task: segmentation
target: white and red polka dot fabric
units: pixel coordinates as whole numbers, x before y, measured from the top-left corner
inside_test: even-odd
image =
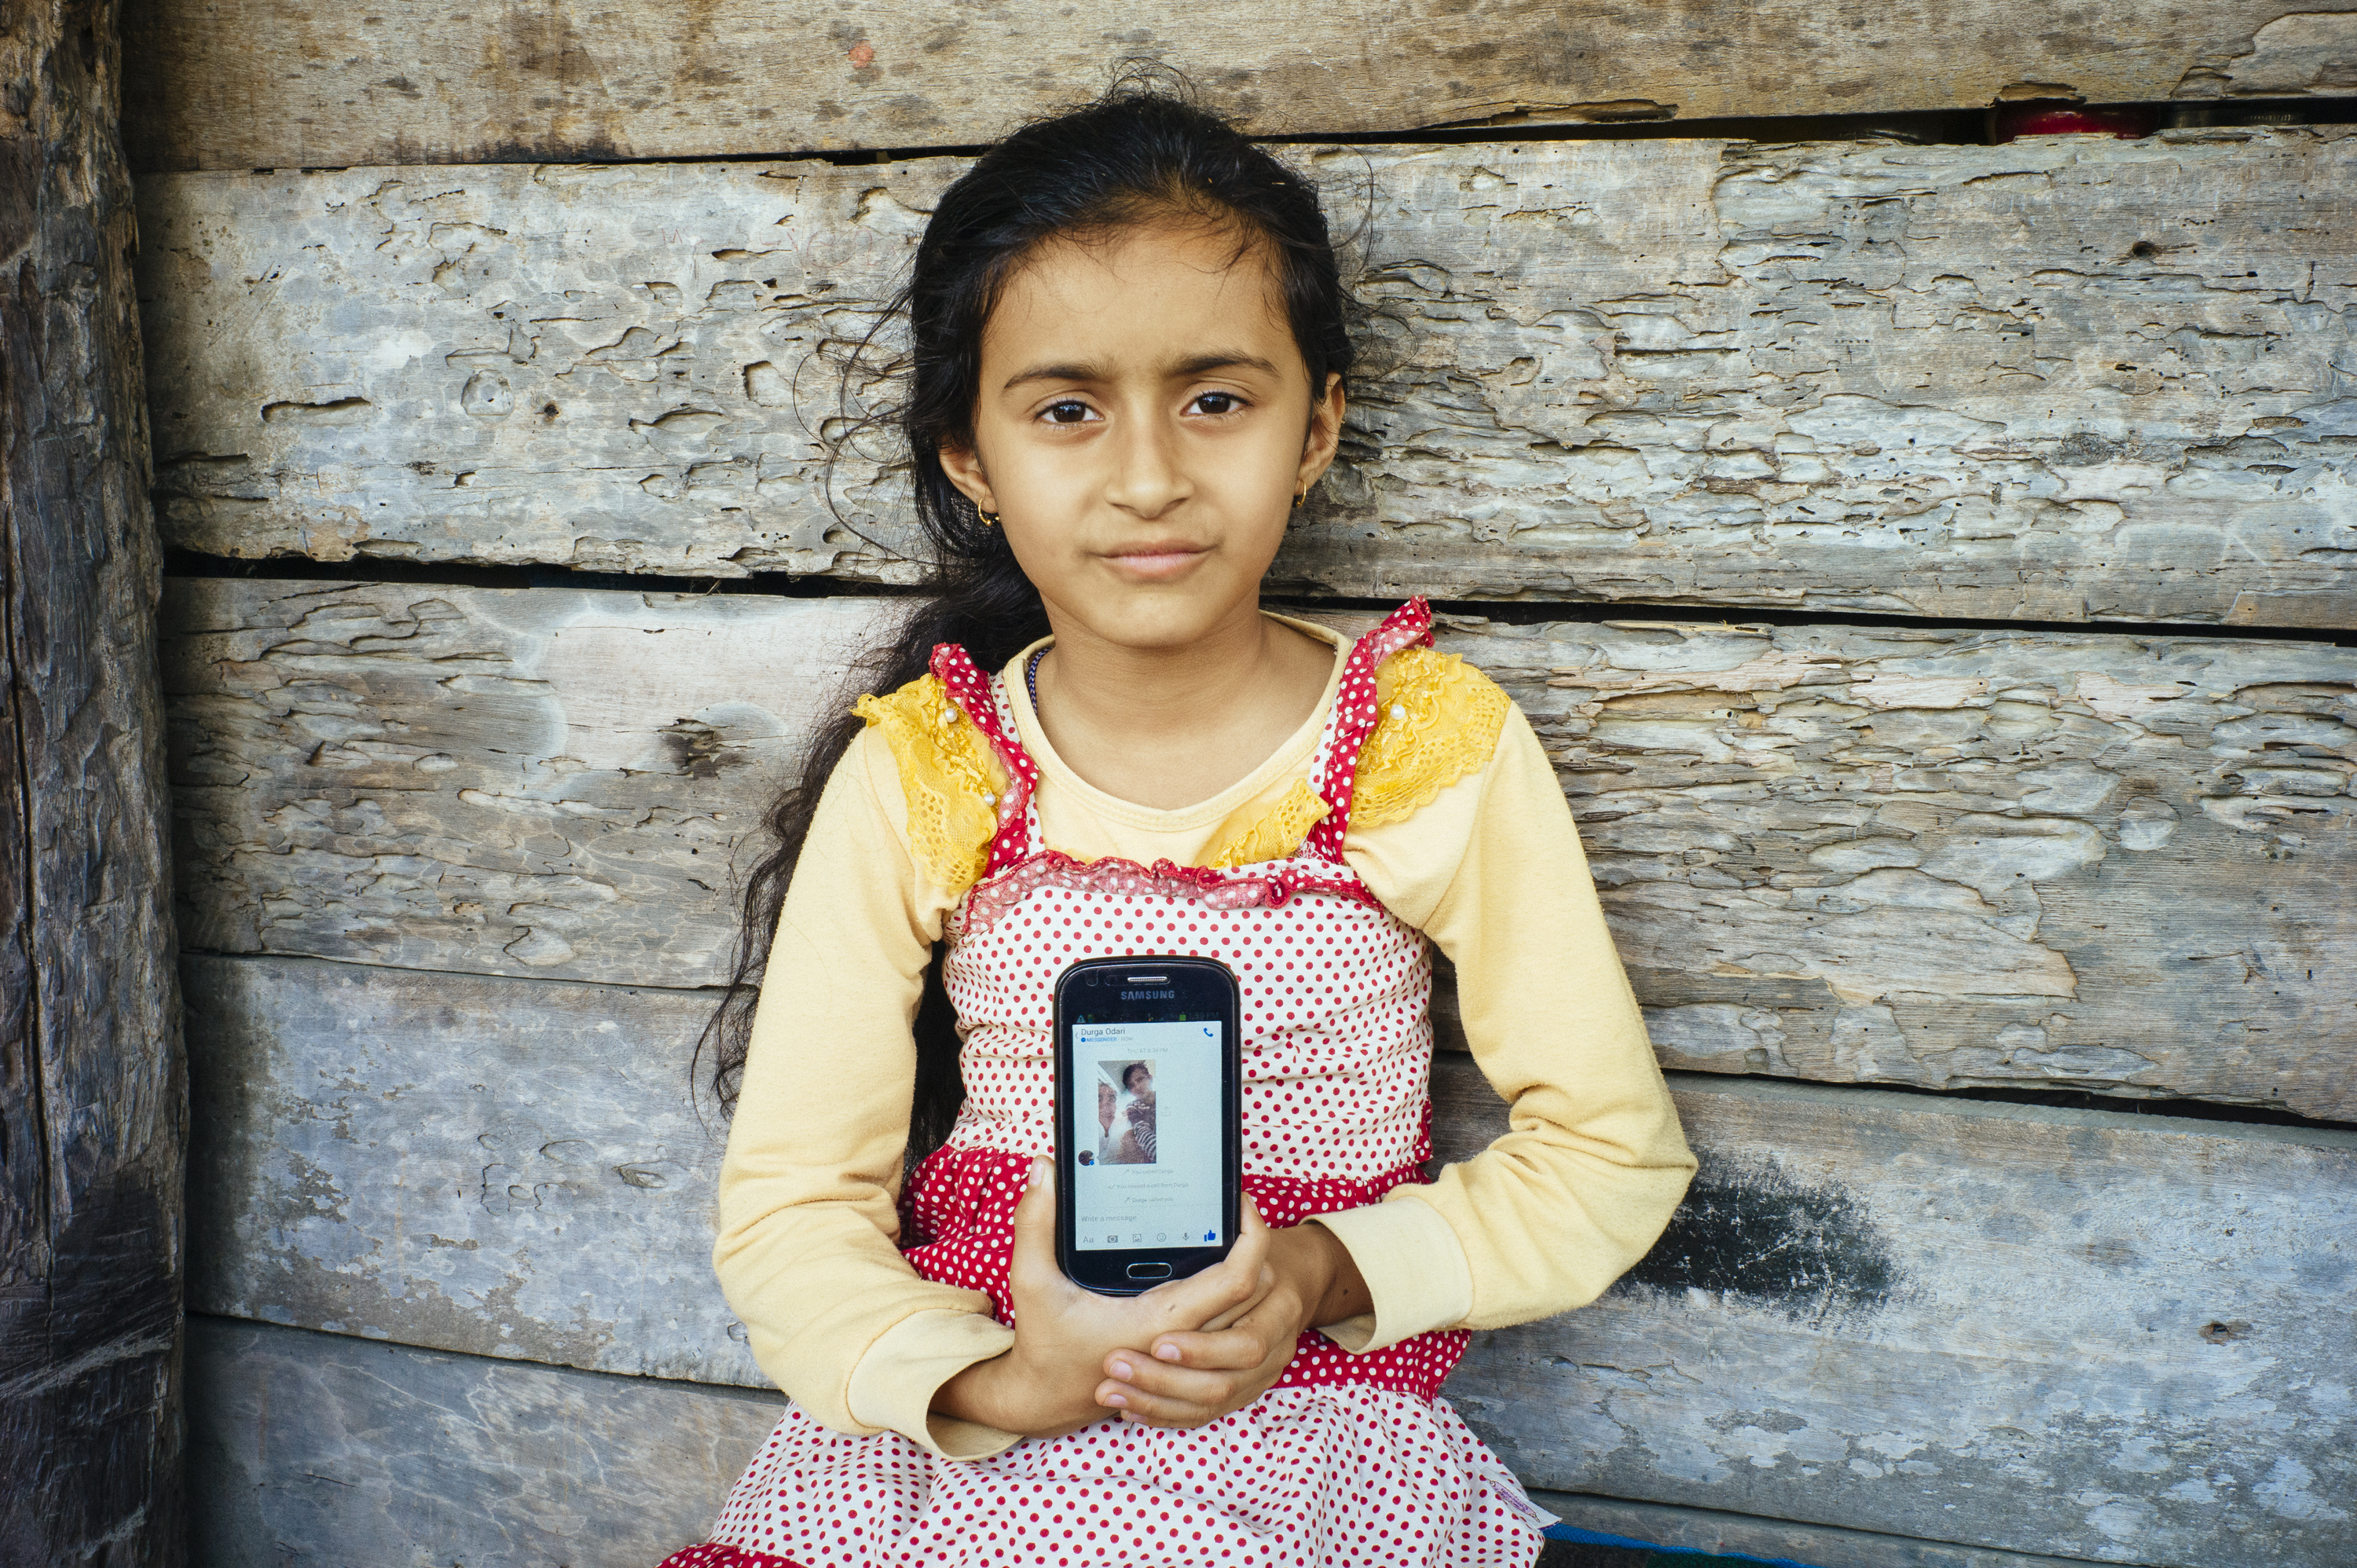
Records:
[[[1430,639],[1428,608],[1415,599],[1356,645],[1308,777],[1330,811],[1293,858],[1229,870],[1071,860],[1039,842],[1036,764],[1019,748],[999,682],[946,647],[932,660],[955,702],[990,738],[1011,779],[989,869],[952,917],[944,980],[966,1035],[961,1057],[967,1101],[949,1141],[917,1169],[903,1197],[909,1258],[923,1276],[987,1292],[999,1318],[1011,1323],[1012,1215],[1033,1156],[1052,1150],[1051,996],[1055,977],[1075,961],[1131,953],[1214,957],[1236,972],[1243,991],[1244,1187],[1272,1226],[1366,1204],[1421,1176],[1429,1144],[1430,963],[1423,937],[1385,911],[1340,857],[1358,753],[1376,721],[1375,669],[1394,650]],[[663,1568],[832,1568],[888,1564],[1056,1568],[1077,1564],[1527,1566],[1539,1553],[1541,1512],[1437,1391],[1463,1350],[1462,1333],[1435,1332],[1355,1357],[1311,1330],[1274,1389],[1243,1410],[1192,1432],[1103,1423],[1062,1438],[1028,1440],[984,1461],[944,1462],[898,1434],[845,1437],[792,1408],[730,1496],[711,1541],[675,1555]]]

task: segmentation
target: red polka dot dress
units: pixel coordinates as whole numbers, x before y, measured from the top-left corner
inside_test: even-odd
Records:
[[[1018,744],[1005,690],[953,648],[937,650],[934,670],[963,713],[988,736],[1009,779],[987,869],[950,918],[944,982],[966,1033],[961,1058],[967,1100],[951,1138],[911,1176],[904,1200],[909,1259],[922,1276],[985,1292],[1006,1322],[1014,1214],[1033,1157],[1053,1152],[1051,987],[1071,962],[1132,953],[1204,955],[1232,968],[1243,987],[1244,1187],[1272,1226],[1370,1203],[1420,1175],[1429,1153],[1430,964],[1424,938],[1385,910],[1341,857],[1359,752],[1377,719],[1376,667],[1397,649],[1430,642],[1428,610],[1415,600],[1355,645],[1308,776],[1328,810],[1293,856],[1218,871],[1108,859],[1082,863],[1043,847],[1033,797],[1039,771]],[[1276,1385],[1245,1408],[1195,1430],[1165,1430],[1107,1421],[1057,1439],[1028,1439],[985,1459],[947,1461],[898,1434],[842,1435],[792,1406],[730,1495],[710,1541],[673,1555],[664,1568],[1162,1565],[1529,1565],[1546,1518],[1437,1392],[1464,1348],[1461,1332],[1431,1332],[1355,1356],[1309,1330]]]

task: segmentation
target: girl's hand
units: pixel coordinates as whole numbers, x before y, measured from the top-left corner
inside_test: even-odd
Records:
[[[1214,1321],[1195,1331],[1170,1331],[1156,1336],[1147,1357],[1122,1348],[1104,1358],[1105,1380],[1094,1391],[1099,1402],[1121,1409],[1125,1420],[1158,1426],[1195,1427],[1241,1408],[1270,1388],[1290,1361],[1302,1329],[1340,1321],[1372,1309],[1371,1294],[1347,1249],[1323,1226],[1302,1225],[1266,1233],[1270,1288],[1226,1323]]]
[[[1055,1261],[1056,1197],[1051,1163],[1037,1159],[1014,1217],[1015,1244],[1010,1283],[1017,1338],[1008,1352],[968,1368],[944,1384],[931,1403],[937,1412],[1031,1436],[1057,1435],[1103,1419],[1123,1406],[1098,1397],[1110,1385],[1103,1369],[1118,1354],[1144,1363],[1145,1349],[1164,1337],[1225,1330],[1254,1310],[1275,1281],[1265,1263],[1270,1233],[1248,1203],[1237,1244],[1221,1264],[1189,1278],[1163,1284],[1135,1297],[1103,1296],[1071,1283]]]

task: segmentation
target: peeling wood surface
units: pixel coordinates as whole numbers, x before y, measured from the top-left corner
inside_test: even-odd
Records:
[[[2357,137],[2323,128],[2031,139],[1998,147],[1663,140],[1302,150],[1345,228],[1366,214],[1370,365],[1340,462],[1279,562],[1273,586],[1305,595],[1557,597],[2062,620],[2098,618],[2324,627],[2357,626]],[[855,443],[827,485],[817,434],[840,427],[843,346],[873,327],[954,159],[873,166],[481,166],[157,177],[142,184],[142,262],[164,526],[172,543],[218,555],[523,562],[696,576],[778,572],[899,580],[909,531],[888,445]]]
[[[691,1056],[715,998],[695,993],[416,973],[307,961],[194,959],[185,960],[197,1143],[190,1163],[190,1308],[443,1348],[647,1376],[767,1386],[712,1273],[712,1205],[726,1123],[705,1120],[689,1098]]]
[[[2239,1101],[2357,1120],[2349,1064],[2357,1055],[2357,914],[2346,894],[2357,875],[2357,650],[2211,639],[1627,624],[1469,628],[1446,641],[1502,682],[1531,716],[1563,775],[1619,944],[1666,1066],[1944,1088],[2026,1084]]]
[[[642,1568],[707,1531],[726,1488],[773,1425],[781,1406],[773,1397],[736,1390],[639,1380],[425,1350],[202,1316],[190,1324],[196,1559],[212,1568],[282,1568],[287,1542],[334,1541],[344,1559],[396,1568],[463,1563],[473,1568]],[[1789,1558],[1829,1568],[2064,1568],[2062,1560],[1604,1498],[1541,1492],[1538,1501],[1579,1527],[1695,1549]]]
[[[1964,1102],[1682,1074],[1678,1103],[1705,1169],[1663,1245],[1592,1310],[1481,1339],[1450,1393],[1532,1484],[2102,1561],[2337,1566],[2357,1468],[2357,1412],[2342,1373],[2357,1346],[2357,1219],[2341,1200],[2357,1180],[2357,1135]],[[302,961],[191,959],[188,967],[200,1135],[193,1168],[192,1308],[501,1357],[758,1385],[708,1273],[710,1185],[716,1156],[685,1106],[687,1057],[708,995],[380,971]],[[1445,1056],[1435,1064],[1437,1143],[1454,1158],[1503,1128],[1503,1112],[1468,1060]]]
[[[2012,1085],[2221,1099],[2356,1119],[2357,916],[2346,894],[2357,873],[2357,650],[2207,638],[1652,624],[1512,626],[1464,619],[1443,626],[1441,641],[1505,683],[1556,758],[1655,1041],[1670,1068],[1949,1088]],[[881,602],[196,579],[174,584],[165,618],[185,940],[213,951],[309,955],[407,968],[677,986],[717,983],[732,931],[731,864]]]
[[[129,135],[142,170],[768,154],[803,149],[974,145],[1098,91],[1125,60],[1157,59],[1189,73],[1206,100],[1263,134],[1381,132],[1471,123],[1546,124],[1975,107],[2001,97],[2076,95],[2098,102],[2357,91],[2357,24],[2344,0],[2092,0],[2061,20],[2029,0],[1973,0],[1913,17],[1904,41],[1887,38],[1873,16],[1813,0],[1712,0],[1681,8],[1673,26],[1647,9],[1554,0],[1489,0],[1372,10],[1328,3],[1284,13],[1211,12],[1165,3],[1112,10],[1017,0],[966,13],[899,3],[845,14],[728,0],[615,9],[568,1],[488,17],[467,5],[405,0],[361,11],[288,7],[257,0],[144,0],[132,36],[145,75],[133,95]]]
[[[783,1412],[783,1397],[492,1360],[198,1316],[189,1321],[191,1557],[208,1568],[279,1568],[291,1560],[385,1568],[645,1568],[707,1535],[726,1493]]]
[[[147,437],[134,280],[135,210],[116,129],[123,65],[113,3],[11,5],[0,38],[0,1563],[59,1568],[160,1568],[179,1562],[182,1526],[179,1323],[185,1090],[172,961],[162,709],[155,660],[158,548],[147,499]]]
[[[733,933],[731,851],[791,771],[821,704],[841,690],[847,660],[884,628],[884,601],[213,581],[173,583],[166,616],[187,946],[218,950],[298,952],[412,967],[687,985],[721,983]]]
[[[2347,1374],[2357,1335],[2357,1219],[2343,1199],[2357,1179],[2357,1136],[1697,1077],[1677,1081],[1679,1108],[1704,1165],[1663,1243],[1595,1305],[1558,1319],[1480,1337],[1447,1394],[1518,1473],[1537,1485],[2093,1561],[2255,1568],[2342,1563],[2357,1495],[2357,1409]],[[1504,1129],[1503,1110],[1469,1066],[1444,1058],[1436,1070],[1436,1140],[1445,1159]]]

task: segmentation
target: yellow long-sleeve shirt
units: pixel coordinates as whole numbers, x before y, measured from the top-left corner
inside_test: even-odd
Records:
[[[1508,704],[1487,756],[1405,817],[1349,830],[1343,856],[1392,913],[1432,940],[1457,966],[1465,1033],[1479,1068],[1510,1108],[1510,1130],[1479,1155],[1363,1208],[1317,1218],[1344,1243],[1371,1289],[1373,1311],[1323,1331],[1353,1353],[1441,1327],[1501,1327],[1588,1303],[1652,1246],[1682,1197],[1694,1165],[1605,924],[1569,810],[1543,749],[1521,712]],[[895,1245],[915,1060],[910,1030],[931,948],[963,890],[936,879],[939,856],[912,843],[904,782],[882,730],[871,726],[853,744],[823,794],[775,935],[719,1184],[716,1269],[761,1367],[815,1419],[849,1434],[894,1430],[949,1458],[979,1458],[1013,1444],[1014,1434],[933,1415],[930,1402],[948,1378],[1012,1345],[982,1294],[920,1278]],[[1200,805],[1169,812],[1135,806],[1089,786],[1054,754],[1025,697],[1021,653],[1006,671],[1019,739],[1041,770],[1036,800],[1045,843],[1073,856],[1200,865],[1275,809],[1307,767],[1332,703],[1348,642],[1323,627],[1284,621],[1337,649],[1335,673],[1311,718],[1245,779]]]

